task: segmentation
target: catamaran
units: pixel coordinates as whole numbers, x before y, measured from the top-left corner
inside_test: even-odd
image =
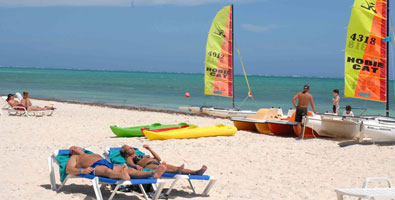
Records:
[[[235,108],[234,97],[234,43],[233,39],[234,34],[233,17],[233,5],[231,5],[223,8],[218,12],[213,21],[209,31],[206,50],[205,67],[205,89],[204,94],[232,98],[232,109],[226,109],[203,106],[180,107],[180,109],[196,113],[202,113],[214,116],[223,117],[239,117],[253,115],[257,113],[255,111],[247,110],[240,110]],[[241,65],[242,65],[247,84],[249,90],[247,98],[253,98],[251,92],[250,86],[248,82],[244,67],[240,56]],[[238,53],[240,57],[239,50]]]
[[[360,138],[369,137],[374,141],[395,140],[395,119],[389,117],[389,44],[391,41],[389,21],[389,0],[355,0],[353,6],[348,28],[345,52],[345,89],[344,96],[349,97],[382,102],[385,103],[385,110],[386,116],[362,116],[345,120],[342,116],[326,115],[318,115],[306,118],[306,126],[314,129],[319,135],[324,136],[348,138]]]

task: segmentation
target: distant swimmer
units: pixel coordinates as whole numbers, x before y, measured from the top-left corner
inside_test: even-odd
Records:
[[[311,104],[312,109],[315,114],[316,112],[316,111],[312,95],[308,93],[309,89],[309,85],[305,85],[302,92],[297,93],[292,99],[292,103],[294,107],[296,110],[295,120],[297,123],[297,129],[300,134],[302,130],[301,124],[303,117],[307,115],[308,111],[307,112],[309,103]],[[298,104],[296,107],[295,100],[298,99]]]
[[[334,114],[338,114],[339,112],[340,106],[339,104],[340,100],[339,93],[339,89],[334,89],[333,92],[333,97],[334,95],[333,99],[332,97],[333,105],[332,109]]]

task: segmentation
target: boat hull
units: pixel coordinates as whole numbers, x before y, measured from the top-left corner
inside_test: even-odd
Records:
[[[316,115],[307,117],[306,123],[306,127],[313,129],[319,136],[330,137],[337,138],[352,139],[359,137],[360,131],[361,126],[360,119],[356,118],[343,119],[343,116],[323,115]]]
[[[180,107],[181,110],[183,110],[198,114],[206,114],[211,116],[228,118],[229,117],[245,117],[255,115],[256,113],[255,111],[247,110],[238,110],[226,109],[222,109],[210,107]]]
[[[186,128],[179,129],[160,132],[156,132],[148,130],[144,130],[143,133],[148,139],[153,140],[179,139],[198,138],[203,137],[224,136],[233,136],[237,131],[236,127],[219,124],[219,125],[214,126],[210,127],[202,127],[190,126]]]
[[[159,129],[176,127],[181,126],[188,125],[187,123],[183,123],[170,125],[163,125],[159,123],[155,123],[150,125],[137,126],[125,128],[123,128],[115,126],[110,126],[110,128],[115,135],[119,137],[140,137],[144,136],[142,131],[140,130],[143,129],[148,129],[152,130]]]
[[[258,132],[264,134],[270,134],[271,132],[270,128],[268,123],[256,123],[254,124]]]
[[[369,119],[363,120],[362,131],[362,137],[365,137],[369,138],[373,141],[395,141],[395,119],[393,118],[383,117],[379,116],[375,116],[375,117]]]
[[[304,133],[303,137],[306,138],[315,138],[319,136],[317,132],[311,128],[307,127],[304,128]],[[300,134],[297,128],[297,126],[293,126],[294,133],[299,137],[302,137],[303,130],[303,126],[302,125],[302,130]]]
[[[256,132],[257,130],[256,126],[255,128],[255,123],[253,122],[237,121],[233,121],[234,125],[237,129],[238,130],[242,130]]]
[[[281,120],[268,120],[267,123],[269,127],[272,134],[277,135],[290,135],[294,134],[293,126],[297,125],[296,124],[296,122],[290,121],[290,120],[288,117],[287,119]]]

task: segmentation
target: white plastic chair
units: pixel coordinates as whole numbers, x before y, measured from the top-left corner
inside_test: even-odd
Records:
[[[393,187],[390,179],[383,177],[370,177],[372,178],[367,178],[364,182],[362,188],[358,188],[338,189],[334,189],[337,194],[337,196],[338,200],[343,200],[343,196],[348,195],[348,196],[352,196],[360,198],[364,198],[372,200],[379,199],[391,199],[395,198],[395,188]],[[372,181],[382,181],[387,182],[388,186],[388,188],[368,188],[368,184]]]
[[[204,189],[202,193],[202,195],[206,195],[206,197],[214,185],[216,181],[216,178],[212,176],[204,175],[194,175],[178,174],[168,173],[164,173],[161,178],[168,179],[174,179],[174,180],[169,188],[166,193],[166,195],[169,195],[174,188],[175,184],[180,180],[187,180],[194,194],[197,194],[191,180],[195,180],[208,181],[207,185]],[[116,147],[112,148],[106,148],[103,154],[103,155],[107,160],[111,162],[109,158],[110,150],[120,150],[120,147]]]
[[[63,154],[60,152],[69,152],[66,148],[65,150],[55,150],[52,155],[48,158],[48,162],[50,177],[51,189],[54,191],[59,192],[70,178],[81,178],[90,179],[96,196],[96,200],[103,200],[103,199],[99,184],[115,184],[116,186],[112,192],[108,200],[112,200],[112,199],[118,191],[121,185],[138,185],[144,196],[146,200],[150,199],[149,198],[144,189],[142,184],[156,184],[156,191],[152,198],[154,200],[158,199],[164,187],[165,182],[160,179],[130,179],[129,181],[113,179],[84,174],[80,175],[68,175],[61,184],[59,188],[57,188],[54,167],[54,163],[59,164],[56,158],[58,154]]]

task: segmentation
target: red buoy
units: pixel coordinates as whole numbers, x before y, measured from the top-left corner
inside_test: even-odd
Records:
[[[187,98],[191,97],[190,96],[190,95],[187,91],[185,94],[186,99]]]

